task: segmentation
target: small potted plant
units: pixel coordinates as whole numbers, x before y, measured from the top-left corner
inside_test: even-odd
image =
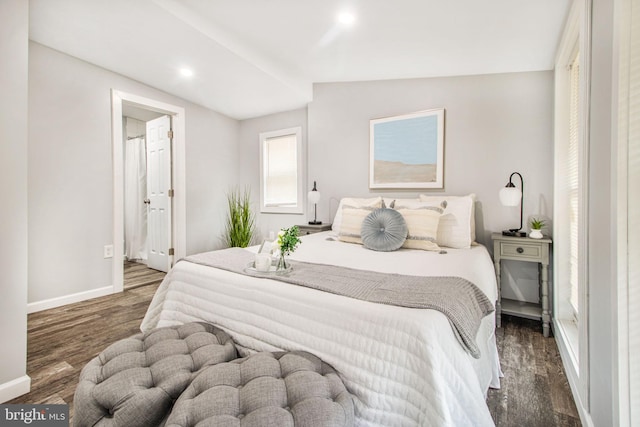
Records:
[[[530,221],[531,231],[529,235],[530,238],[539,239],[543,238],[543,235],[541,230],[545,225],[545,220],[544,220],[537,218],[532,218]]]

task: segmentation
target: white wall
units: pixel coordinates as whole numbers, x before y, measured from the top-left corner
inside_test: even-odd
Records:
[[[125,130],[124,134],[126,138],[134,138],[141,135],[146,135],[146,122],[129,117],[123,117],[123,119]]]
[[[441,107],[445,108],[445,147],[444,190],[432,190],[427,192],[455,195],[476,193],[479,201],[476,218],[479,228],[478,240],[492,249],[489,233],[519,226],[519,208],[502,207],[497,193],[507,182],[511,172],[519,171],[525,180],[524,203],[525,222],[529,215],[542,214],[552,218],[553,188],[553,130],[552,126],[553,72],[532,72],[507,74],[347,83],[328,83],[314,85],[314,99],[308,108],[309,125],[308,140],[308,181],[317,180],[323,196],[318,212],[319,220],[331,222],[338,202],[329,200],[329,196],[338,199],[345,196],[367,197],[376,194],[401,197],[414,197],[418,191],[371,191],[368,187],[369,147],[369,120],[373,119]],[[503,273],[503,295],[538,301],[537,268],[532,263],[505,262]]]
[[[589,237],[588,297],[589,301],[589,339],[590,413],[594,426],[617,426],[617,410],[614,406],[617,387],[615,376],[617,370],[615,364],[618,358],[616,341],[617,323],[617,310],[614,303],[616,299],[617,227],[614,220],[617,216],[616,181],[616,148],[615,128],[617,107],[612,98],[614,75],[613,56],[614,48],[613,3],[609,0],[593,0],[592,18],[591,95],[589,137],[589,205],[588,209]]]
[[[186,179],[187,193],[187,255],[222,248],[223,244],[219,237],[223,231],[227,205],[226,194],[227,189],[237,184],[239,177],[239,147],[238,142],[239,122],[233,120],[207,109],[193,106],[186,111],[187,131],[187,151],[186,155],[187,173]]]
[[[268,237],[270,230],[276,234],[280,228],[303,224],[309,221],[308,214],[260,214],[260,166],[259,162],[260,154],[259,133],[301,126],[304,151],[307,145],[307,107],[296,110],[240,121],[240,144],[241,148],[240,155],[240,181],[241,189],[248,185],[251,189],[253,206],[257,214],[257,226],[256,241],[259,242],[264,238]],[[304,158],[305,168],[302,172],[306,174],[306,154]],[[309,180],[314,180],[311,176]]]
[[[111,132],[111,107],[110,90],[114,88],[129,93],[184,107],[186,119],[187,254],[219,248],[216,237],[220,232],[224,214],[224,191],[238,180],[238,122],[220,114],[154,89],[137,82],[32,42],[29,46],[29,260],[29,302],[37,302],[112,285],[112,259],[103,259],[103,245],[113,243]]]
[[[0,403],[29,391],[30,379],[26,376],[27,268],[27,208],[27,144],[28,84],[27,80],[28,58],[28,2],[21,0],[1,0],[0,5],[0,57],[4,58],[0,63],[0,87],[3,91],[0,99],[0,198],[2,205],[0,212],[0,287],[2,294],[0,301]]]

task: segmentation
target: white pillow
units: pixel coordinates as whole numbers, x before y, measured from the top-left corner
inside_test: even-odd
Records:
[[[440,249],[437,242],[437,238],[440,220],[443,210],[438,204],[427,202],[418,202],[414,201],[410,203],[406,202],[395,204],[395,208],[404,218],[407,226],[408,232],[406,239],[402,247],[414,249],[431,250],[435,251]]]
[[[342,198],[340,202],[333,221],[332,226],[332,230],[339,235],[341,226],[342,225],[343,209],[346,206],[357,209],[360,208],[370,208],[370,211],[382,207],[382,197],[375,197],[373,198]]]
[[[413,203],[418,202],[421,200],[418,198],[409,199],[397,198],[389,198],[385,197],[383,201],[386,207],[389,208],[393,209],[396,205],[410,205]]]
[[[439,245],[454,248],[468,248],[476,241],[475,224],[475,194],[470,194],[466,196],[433,196],[421,194],[420,201],[435,203],[446,202],[446,206],[443,214],[440,219],[437,241]]]
[[[353,208],[344,204],[342,211],[342,218],[340,231],[338,235],[339,240],[350,243],[363,244],[361,236],[362,225],[364,220],[369,214],[377,209],[363,208]]]

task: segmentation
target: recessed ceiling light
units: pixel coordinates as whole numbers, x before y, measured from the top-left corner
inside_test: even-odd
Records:
[[[354,14],[349,12],[342,12],[338,15],[338,19],[337,17],[339,23],[345,26],[351,26],[354,24],[355,20],[356,19]]]
[[[181,68],[180,70],[180,74],[184,77],[191,77],[193,76],[193,72],[191,69],[187,68]]]

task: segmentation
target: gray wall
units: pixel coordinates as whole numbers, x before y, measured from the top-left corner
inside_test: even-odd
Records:
[[[441,107],[445,107],[445,190],[421,191],[454,195],[476,193],[482,206],[485,235],[478,237],[487,242],[488,232],[510,227],[519,221],[519,210],[501,207],[498,197],[498,190],[505,185],[511,172],[518,171],[523,175],[525,182],[525,215],[543,212],[550,216],[552,208],[552,124],[553,72],[538,72],[458,77],[348,83],[316,84],[314,88],[314,100],[309,107],[309,178],[317,180],[323,192],[337,198],[345,196],[368,196],[375,193],[408,197],[418,194],[418,191],[390,192],[368,190],[369,144],[369,120],[373,119]],[[329,219],[329,204],[324,204],[319,211],[323,219]],[[331,214],[335,214],[335,206],[331,205]]]
[[[307,107],[296,110],[240,121],[240,179],[241,187],[249,186],[252,193],[253,205],[257,214],[257,230],[256,241],[259,242],[264,238],[268,237],[270,230],[276,234],[279,229],[298,224],[303,224],[308,221],[307,214],[260,214],[260,167],[259,160],[260,156],[259,133],[301,126],[302,130],[303,146],[305,151],[307,144]],[[306,155],[303,155],[305,167],[302,172],[306,174]]]
[[[0,63],[0,87],[2,91],[0,98],[0,198],[3,207],[0,214],[0,287],[2,294],[0,301],[0,334],[2,341],[0,348],[0,403],[21,393],[28,384],[26,373],[26,342],[27,256],[27,105],[28,29],[28,2],[21,0],[2,0],[0,4],[0,57],[4,58]],[[9,382],[23,380],[22,387],[13,387]]]
[[[445,129],[445,189],[428,193],[458,195],[476,193],[478,197],[477,209],[478,240],[491,248],[490,233],[515,226],[519,223],[519,208],[502,207],[497,194],[507,182],[511,172],[519,171],[525,179],[524,207],[525,221],[529,215],[552,217],[553,187],[552,167],[553,161],[552,129],[553,71],[475,76],[346,83],[327,83],[314,85],[314,99],[308,108],[242,121],[240,125],[240,182],[252,188],[255,208],[259,209],[259,155],[258,134],[262,132],[302,125],[306,141],[307,185],[309,189],[315,179],[322,196],[318,209],[318,219],[328,223],[332,221],[340,198],[346,196],[367,197],[373,194],[394,197],[417,197],[418,191],[371,191],[368,187],[369,145],[369,123],[371,119],[442,107],[446,108]],[[537,268],[533,264],[506,261],[503,270],[503,296],[533,301],[538,301]],[[305,215],[258,214],[259,239],[282,227],[304,223],[312,216],[312,207],[308,206]]]
[[[103,259],[103,246],[112,243],[113,226],[111,130],[111,106],[110,89],[115,89],[184,107],[186,120],[187,254],[219,248],[217,237],[222,226],[224,214],[224,190],[238,180],[238,122],[222,115],[35,43],[30,43],[29,48],[29,275],[28,302],[36,302],[112,285],[112,259]]]
[[[444,190],[432,190],[427,193],[457,195],[477,193],[479,211],[476,217],[479,228],[478,240],[491,248],[490,232],[518,226],[520,208],[507,208],[500,204],[498,192],[507,182],[511,172],[519,171],[525,180],[524,203],[525,222],[528,216],[541,214],[552,218],[553,188],[553,130],[552,126],[553,72],[541,72],[348,83],[328,83],[314,85],[314,101],[309,105],[308,166],[309,181],[317,180],[324,199],[318,207],[320,220],[330,221],[337,207],[337,199],[346,196],[366,197],[375,194],[402,197],[413,197],[420,193],[413,191],[371,191],[368,187],[369,147],[369,120],[373,119],[441,107],[445,108],[445,147]],[[503,274],[504,295],[537,301],[537,269],[530,263],[506,262]]]

